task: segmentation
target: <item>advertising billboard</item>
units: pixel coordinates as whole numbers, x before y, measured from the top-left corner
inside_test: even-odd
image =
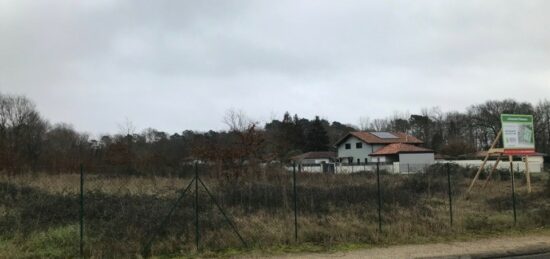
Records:
[[[503,139],[504,149],[512,149],[535,150],[535,143],[533,121],[533,115],[501,114],[502,131],[502,135]]]

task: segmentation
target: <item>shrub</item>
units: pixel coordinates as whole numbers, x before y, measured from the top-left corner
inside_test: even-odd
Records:
[[[513,203],[512,196],[510,195],[503,195],[505,196],[500,196],[490,199],[487,200],[487,204],[493,209],[499,211],[504,211],[511,210],[513,207]],[[524,196],[525,195],[521,193],[516,190],[515,196],[516,202],[516,208],[519,208],[525,205],[529,198]]]
[[[26,252],[29,257],[46,258],[50,258],[77,257],[77,248],[79,243],[77,238],[79,226],[74,224],[61,227],[52,228],[45,231],[32,234],[29,239],[25,241],[22,247]]]
[[[432,195],[435,194],[442,194],[448,192],[448,187],[447,168],[445,164],[436,164],[429,167],[425,174],[414,174],[405,176],[403,180],[401,180],[403,189],[410,194],[411,193],[421,194],[424,193]],[[461,167],[451,164],[450,166],[451,182],[453,194],[457,195],[461,192],[460,189],[456,188],[456,184],[464,180],[461,171]]]
[[[473,214],[475,215],[470,215],[466,217],[464,223],[465,229],[472,232],[477,233],[495,232],[502,231],[511,227],[511,223],[510,220],[502,216],[490,217],[488,215],[478,214]]]
[[[476,232],[499,231],[509,227],[511,219],[511,198],[508,191],[504,193],[494,188],[479,190],[483,192],[466,201],[459,198],[455,204],[458,212],[475,211],[476,215],[466,219],[464,228],[448,229],[447,175],[446,164],[430,166],[424,174],[381,174],[382,222],[387,232],[380,234],[376,231],[377,225],[378,192],[375,173],[339,174],[302,173],[297,175],[297,202],[300,242],[322,247],[347,243],[366,242],[373,243],[418,241],[423,238],[436,238],[467,230]],[[85,217],[86,257],[130,257],[139,254],[151,237],[156,237],[151,250],[153,256],[189,255],[194,246],[194,189],[178,204],[171,218],[166,217],[179,195],[179,191],[189,183],[190,179],[144,177],[112,175],[105,173],[86,176]],[[0,181],[0,239],[16,245],[17,249],[39,247],[45,250],[54,242],[59,242],[59,249],[30,257],[53,257],[63,251],[64,244],[74,246],[63,237],[71,234],[77,239],[74,229],[79,217],[78,177],[48,176],[44,178],[24,177],[17,181],[5,178]],[[262,248],[293,245],[293,200],[292,174],[279,170],[273,171],[265,170],[258,173],[250,172],[242,177],[228,179],[207,173],[200,175],[212,194],[252,248]],[[204,190],[199,185],[200,241],[206,253],[242,247],[240,242]],[[518,194],[518,210],[527,208],[521,215],[530,215],[536,223],[545,224],[549,209],[536,205],[544,196],[534,193],[528,196]],[[457,195],[466,189],[470,180],[464,177],[465,169],[452,165],[451,170],[453,194]],[[16,257],[20,254],[4,254],[0,252],[0,257]],[[505,187],[510,183],[495,183]],[[25,240],[32,240],[25,248]],[[164,228],[159,228],[165,219]]]
[[[498,170],[494,173],[497,174],[494,176],[498,175],[499,179],[502,181],[507,181],[511,179],[510,172],[509,170],[503,169],[496,169]]]
[[[549,224],[550,224],[550,205],[547,201],[539,204],[538,203],[534,210],[530,211],[528,215],[532,222],[538,225],[545,226]]]

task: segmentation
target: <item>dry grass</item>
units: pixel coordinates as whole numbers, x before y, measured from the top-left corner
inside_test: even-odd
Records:
[[[510,181],[494,180],[484,189],[481,180],[471,195],[463,194],[469,183],[468,172],[453,173],[454,227],[450,228],[446,174],[436,171],[421,175],[382,175],[383,211],[383,232],[378,231],[376,178],[371,174],[339,175],[324,175],[306,174],[298,176],[298,229],[299,243],[327,249],[346,244],[388,244],[425,242],[486,233],[497,233],[513,230]],[[158,255],[194,255],[194,228],[193,197],[184,199],[163,230],[159,230],[160,224],[178,196],[178,192],[188,184],[190,179],[159,177],[108,177],[104,175],[86,175],[86,195],[86,254],[93,257],[134,256],[140,254],[147,240],[156,233],[151,253]],[[11,177],[1,176],[0,181],[3,200],[0,204],[2,238],[11,251],[24,247],[26,255],[35,250],[43,256],[44,248],[27,244],[33,237],[78,224],[78,198],[80,178],[78,174],[64,174],[58,175],[34,174]],[[251,248],[270,251],[277,247],[295,247],[292,181],[287,172],[272,171],[264,174],[247,176],[235,179],[203,177],[217,200],[229,215]],[[202,255],[218,255],[243,247],[203,189],[199,193],[199,202]],[[533,180],[533,194],[527,194],[525,185],[519,179],[517,183],[518,205],[518,224],[526,230],[539,228],[545,224],[544,218],[546,205],[544,191],[547,180]],[[75,249],[67,252],[73,254],[79,247],[65,246],[61,249]],[[73,232],[61,231],[69,239],[74,239]]]
[[[130,176],[122,177],[106,177],[99,175],[85,175],[85,189],[88,191],[96,191],[113,194],[128,194],[133,195],[142,194],[155,195],[161,190],[164,192],[174,191],[182,188],[183,185],[191,179],[186,179],[163,177],[134,177]],[[54,175],[42,173],[36,173],[34,174],[27,174],[10,177],[6,175],[0,175],[0,182],[4,182],[11,183],[18,186],[25,186],[30,187],[52,194],[76,194],[80,192],[80,174],[56,174]]]

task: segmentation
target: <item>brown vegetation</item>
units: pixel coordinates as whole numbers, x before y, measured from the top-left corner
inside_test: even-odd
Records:
[[[0,169],[11,173],[44,172],[58,173],[76,169],[82,163],[88,168],[101,168],[121,174],[144,175],[178,175],[181,166],[192,161],[200,160],[216,165],[216,172],[227,177],[237,177],[261,163],[286,163],[293,156],[304,152],[334,150],[333,144],[348,132],[356,130],[354,126],[325,120],[317,117],[311,120],[286,113],[281,120],[275,119],[262,125],[248,118],[243,112],[230,110],[223,119],[229,130],[219,131],[196,132],[187,130],[172,134],[150,128],[137,133],[129,120],[120,130],[119,134],[98,136],[97,140],[75,130],[69,125],[61,123],[52,125],[40,115],[33,103],[25,97],[0,94]],[[361,122],[361,129],[406,132],[424,141],[424,145],[438,153],[454,157],[488,147],[500,128],[500,113],[532,114],[534,118],[537,151],[550,154],[550,102],[546,100],[533,104],[511,100],[487,101],[470,107],[464,112],[443,112],[437,109],[424,109],[418,114],[396,114],[389,118],[370,121],[364,118]]]
[[[485,233],[500,233],[514,229],[509,178],[497,178],[485,188],[477,188],[469,198],[463,194],[474,170],[453,168],[452,178],[455,219],[453,228],[449,226],[447,183],[444,167],[433,166],[424,174],[406,175],[382,174],[383,231],[378,232],[376,177],[370,173],[340,175],[298,174],[298,217],[299,241],[295,244],[293,232],[293,193],[291,175],[282,169],[273,168],[230,179],[216,177],[213,168],[200,167],[202,177],[220,204],[228,213],[251,248],[269,250],[276,248],[306,244],[328,248],[333,246],[352,243],[383,244],[412,243],[455,238],[463,235]],[[125,176],[99,171],[86,173],[85,218],[86,254],[90,256],[130,256],[140,254],[146,242],[156,233],[157,237],[153,243],[152,253],[158,255],[188,255],[194,253],[194,217],[192,192],[184,199],[164,229],[159,229],[161,222],[190,178],[147,177]],[[37,174],[33,176],[3,176],[0,180],[1,213],[0,230],[3,239],[18,244],[15,249],[25,248],[29,254],[36,250],[25,243],[42,233],[78,224],[79,200],[78,195],[79,177],[75,174],[50,175]],[[242,245],[203,190],[199,189],[200,232],[202,252],[241,249]],[[550,207],[546,202],[545,183],[539,176],[534,176],[534,193],[527,194],[523,184],[518,180],[518,229],[534,229],[546,225]],[[63,254],[77,255],[78,245],[63,247]],[[76,240],[79,234],[72,231],[67,238]]]

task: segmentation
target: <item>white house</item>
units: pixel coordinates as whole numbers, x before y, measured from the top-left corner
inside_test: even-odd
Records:
[[[335,173],[335,167],[336,153],[329,151],[319,151],[317,152],[309,152],[299,155],[290,158],[299,165],[302,172],[323,173]]]
[[[426,165],[434,163],[434,152],[429,149],[419,147],[423,142],[415,137],[401,132],[350,132],[336,143],[337,153],[338,160],[343,163],[352,164],[365,164],[379,161],[385,163],[399,162],[401,165],[406,164]]]
[[[291,159],[296,162],[303,165],[315,165],[334,162],[336,158],[336,154],[335,152],[325,151],[320,151],[318,152],[309,152],[299,155],[292,157]]]

